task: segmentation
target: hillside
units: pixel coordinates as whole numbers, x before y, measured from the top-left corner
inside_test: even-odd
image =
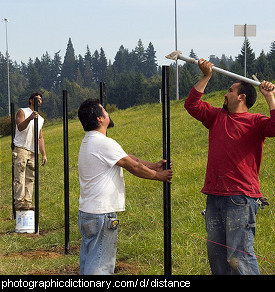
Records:
[[[0,274],[52,274],[77,273],[79,256],[80,236],[77,225],[78,200],[79,192],[77,162],[78,152],[84,133],[78,119],[69,122],[70,190],[70,255],[64,255],[63,175],[63,139],[62,124],[50,125],[43,130],[48,158],[48,163],[45,168],[40,167],[40,235],[24,235],[14,233],[15,221],[11,219],[11,162],[10,137],[1,138],[1,149],[0,234]],[[208,132],[202,125],[189,116],[181,101],[171,101],[171,152],[174,174],[171,190],[172,218],[172,242],[173,274],[210,274],[206,249],[206,233],[201,212],[205,207],[206,196],[200,193],[204,180],[208,147]],[[126,211],[118,215],[120,220],[116,274],[149,274],[158,275],[163,274],[163,229],[162,182],[140,180],[124,170],[126,189]],[[162,116],[160,103],[131,108],[121,111],[114,112],[111,116],[115,123],[115,128],[108,130],[108,136],[118,141],[126,152],[133,154],[142,159],[155,162],[162,159]],[[274,194],[275,185],[274,176],[275,163],[274,158],[275,139],[266,139],[260,177],[262,192],[269,198],[271,205],[263,210],[259,210],[257,217],[257,230],[255,242],[255,249],[262,274],[274,274]],[[222,106],[224,92],[219,92],[203,97],[214,106]],[[268,110],[264,98],[260,96],[252,110],[268,115]]]

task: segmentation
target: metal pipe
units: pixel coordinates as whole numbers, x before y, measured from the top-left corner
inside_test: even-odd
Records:
[[[39,137],[38,128],[38,117],[34,119],[34,141],[35,161],[35,234],[38,234],[39,232],[39,186],[39,166],[38,155],[39,151],[38,142]],[[37,97],[34,97],[34,111],[37,111],[38,113],[38,101]]]
[[[14,144],[15,130],[15,120],[14,107],[14,103],[10,103],[11,115],[11,145],[12,151],[14,148]],[[13,217],[11,218],[15,219],[16,217],[16,213],[14,201],[14,168],[13,159],[12,161],[12,215]]]
[[[69,222],[69,159],[68,138],[68,114],[67,95],[67,91],[63,89],[63,134],[64,156],[64,196],[65,228],[65,254],[69,253],[70,240],[69,235],[70,237]]]
[[[8,101],[8,111],[9,115],[11,115],[10,100],[10,81],[9,64],[9,58],[8,41],[8,30],[7,26],[8,20],[7,18],[2,19],[5,21],[6,37],[6,52],[7,68],[7,85]]]
[[[169,66],[162,66],[162,107],[163,139],[163,157],[166,161],[163,166],[165,170],[170,168],[170,111],[169,88]],[[171,275],[171,185],[167,182],[163,182],[163,196],[164,218],[164,275]]]
[[[255,86],[259,86],[261,84],[259,81],[255,81],[246,77],[240,75],[217,67],[213,65],[212,70],[214,71],[238,80],[243,81]],[[176,51],[174,52],[173,52],[167,56],[166,57],[166,58],[175,60],[179,59],[189,63],[196,64],[198,65],[198,60],[197,60],[193,58],[183,56],[180,51]]]

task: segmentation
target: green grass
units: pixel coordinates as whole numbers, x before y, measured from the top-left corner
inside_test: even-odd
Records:
[[[70,205],[70,241],[71,251],[69,255],[64,255],[64,225],[63,162],[63,140],[62,123],[49,126],[43,129],[46,146],[48,162],[46,167],[40,167],[40,208],[39,235],[15,234],[15,222],[12,218],[11,203],[11,162],[10,137],[1,138],[1,157],[0,226],[0,274],[62,273],[63,270],[70,269],[77,271],[79,254],[80,236],[77,225],[77,220],[79,189],[77,163],[79,149],[84,133],[78,120],[69,122]],[[181,101],[171,101],[171,152],[174,174],[171,189],[172,219],[172,262],[173,274],[200,275],[211,274],[207,258],[204,221],[201,212],[205,207],[206,196],[200,193],[204,180],[208,148],[208,132],[200,123],[189,116]],[[118,270],[117,274],[163,274],[163,192],[162,183],[140,179],[124,171],[126,187],[126,211],[119,214],[120,223],[118,244],[117,261],[127,267]],[[108,136],[118,141],[126,152],[133,154],[142,159],[155,162],[162,159],[162,123],[161,104],[152,104],[115,112],[111,115],[115,123],[115,128],[108,130]],[[261,274],[274,274],[274,191],[275,187],[274,174],[275,165],[274,156],[275,139],[266,139],[260,177],[262,193],[269,198],[271,205],[263,210],[259,210],[257,217],[257,230],[254,246],[258,259]],[[253,111],[269,115],[268,108],[263,97],[259,97]],[[214,106],[221,106],[223,102],[223,92],[204,97]]]

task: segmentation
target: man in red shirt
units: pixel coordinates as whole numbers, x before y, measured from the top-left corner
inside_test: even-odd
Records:
[[[264,95],[270,111],[270,118],[259,114],[252,114],[247,111],[256,102],[256,90],[252,85],[239,81],[233,84],[225,96],[223,108],[216,108],[200,100],[212,75],[212,68],[213,64],[201,58],[198,64],[204,75],[193,88],[185,102],[185,107],[191,116],[202,122],[209,131],[209,145],[208,160],[205,181],[202,193],[207,194],[206,223],[207,236],[208,240],[207,247],[209,261],[212,273],[221,275],[230,274],[259,274],[257,260],[253,250],[253,243],[255,234],[256,218],[258,207],[257,199],[262,197],[258,178],[262,156],[264,140],[268,137],[275,137],[275,88],[272,83],[263,81],[259,87],[260,91]]]

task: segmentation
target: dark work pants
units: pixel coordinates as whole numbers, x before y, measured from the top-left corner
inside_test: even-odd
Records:
[[[215,275],[258,275],[259,271],[256,257],[253,250],[253,243],[255,234],[256,220],[256,214],[259,206],[255,199],[243,195],[231,196],[224,196],[208,195],[205,219],[207,235],[207,245],[208,257],[212,273]]]

